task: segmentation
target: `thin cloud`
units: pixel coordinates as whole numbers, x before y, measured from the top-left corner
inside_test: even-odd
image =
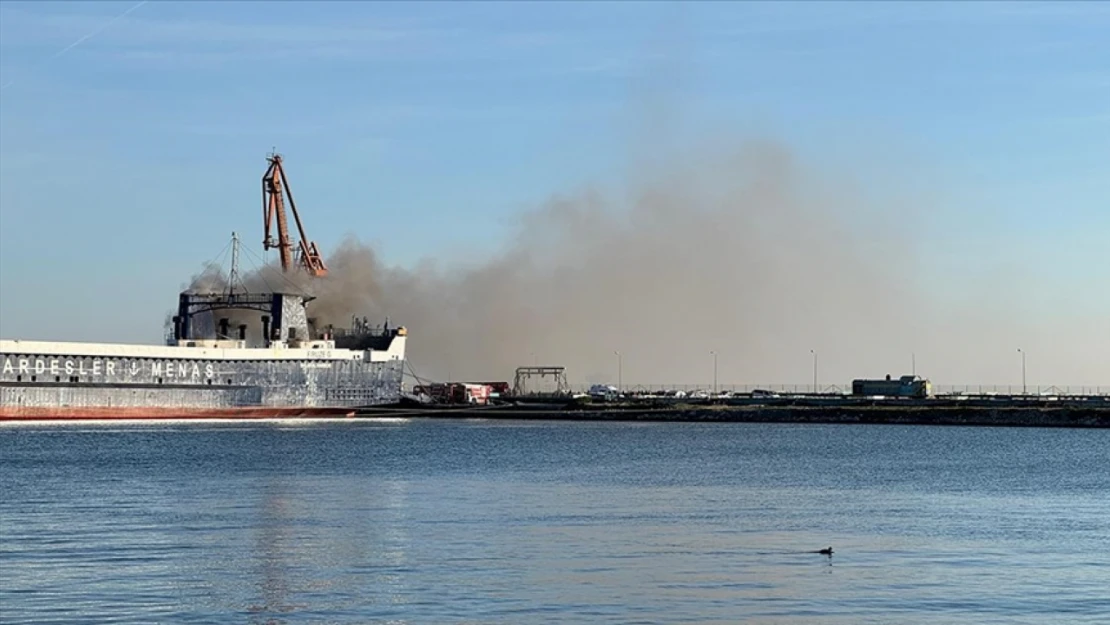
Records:
[[[1103,3],[954,3],[940,2],[918,3],[842,3],[783,2],[779,3],[746,3],[742,7],[740,23],[719,23],[716,33],[732,36],[818,32],[944,24],[957,24],[963,26],[998,26],[1002,24],[1022,22],[1037,26],[1050,19],[1072,20],[1081,18],[1087,21],[1110,18],[1110,5]]]
[[[116,28],[100,40],[105,43],[124,46],[141,46],[155,44],[163,46],[193,45],[207,43],[230,45],[313,45],[323,43],[358,42],[390,42],[422,35],[450,32],[444,29],[416,29],[394,28],[372,25],[310,25],[278,22],[264,23],[260,22],[240,23],[210,19],[163,19],[148,16],[130,18],[125,27]],[[80,13],[50,14],[8,9],[0,12],[8,28],[4,29],[5,45],[41,44],[44,39],[70,37],[102,24],[103,17]]]
[[[74,48],[82,44],[91,38],[99,34],[137,9],[146,4],[148,0],[141,0],[110,20],[101,24],[78,38],[68,45],[64,47],[48,58],[40,61],[39,65],[50,60],[59,58]],[[14,84],[14,80],[11,80],[0,86],[0,92]]]
[[[298,24],[293,20],[240,23],[216,19],[169,19],[146,16],[141,18],[131,17],[96,37],[95,44],[82,49],[84,56],[99,57],[116,65],[165,68],[169,67],[205,69],[218,66],[278,59],[285,63],[325,59],[330,61],[411,58],[446,56],[454,46],[461,31],[451,28],[396,27],[380,23]],[[6,52],[24,48],[36,48],[54,42],[80,36],[85,40],[91,28],[103,28],[103,17],[79,13],[51,14],[5,9],[0,20],[0,37]],[[8,71],[14,65],[13,54],[8,54]]]
[[[133,17],[104,34],[82,53],[128,64],[203,68],[229,62],[239,63],[270,59],[292,62],[303,60],[378,60],[395,62],[401,60],[487,60],[523,55],[547,56],[573,50],[590,49],[597,53],[598,42],[585,41],[565,31],[528,29],[507,31],[468,28],[426,20],[392,21],[361,16],[334,23],[299,23],[290,15],[285,15],[280,11],[267,13],[268,22],[238,22],[235,16],[173,19],[149,15]],[[54,14],[7,8],[0,11],[0,37],[6,50],[35,47],[76,37],[101,24],[104,17],[82,13]]]
[[[1032,122],[1038,122],[1046,125],[1061,126],[1105,126],[1110,125],[1110,112],[1096,112],[1094,113],[1081,113],[1069,115],[1064,115],[1048,116],[1031,119]]]
[[[536,48],[549,47],[568,43],[567,39],[563,34],[554,32],[534,31],[529,32],[513,32],[495,36],[495,40],[500,44],[507,47],[522,48]]]
[[[147,0],[142,0],[135,4],[100,27],[84,35],[52,56],[51,58],[58,58],[70,50],[83,43],[90,38],[100,33],[113,24],[147,3]]]

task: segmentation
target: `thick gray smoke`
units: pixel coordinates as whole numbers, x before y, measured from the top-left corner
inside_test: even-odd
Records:
[[[893,367],[895,375],[912,347],[907,312],[913,309],[913,254],[889,207],[868,207],[863,200],[806,172],[785,147],[772,142],[750,142],[731,150],[709,151],[638,174],[650,182],[634,183],[623,198],[608,198],[590,189],[553,198],[523,216],[506,250],[477,266],[442,269],[431,263],[412,269],[385,266],[370,249],[351,237],[328,258],[329,277],[315,280],[297,278],[299,286],[317,297],[308,310],[320,323],[347,326],[353,314],[408,327],[410,358],[419,375],[436,379],[511,380],[516,366],[538,364],[566,365],[572,383],[617,382],[619,361],[625,384],[710,384],[713,373],[712,351],[717,351],[720,383],[781,381],[809,382],[813,350],[838,354],[836,368],[877,376]],[[245,278],[251,289],[272,288],[282,280],[272,267]],[[222,288],[220,273],[206,272],[195,279],[193,287]]]
[[[870,369],[881,374],[889,359],[905,360],[898,339],[875,343],[875,337],[895,337],[906,331],[904,313],[910,308],[912,257],[895,224],[885,225],[879,210],[872,211],[806,174],[783,146],[763,142],[662,166],[617,200],[589,191],[550,199],[536,211],[524,215],[509,249],[481,266],[453,271],[375,270],[381,310],[410,328],[413,363],[438,379],[511,379],[514,367],[536,363],[565,365],[572,382],[617,382],[619,368],[626,384],[709,384],[712,380],[715,350],[721,381],[805,381],[811,369],[811,347],[851,354],[864,342],[878,361]]]

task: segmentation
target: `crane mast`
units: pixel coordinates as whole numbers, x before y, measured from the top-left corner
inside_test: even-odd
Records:
[[[312,276],[317,277],[325,276],[328,271],[315,243],[308,240],[282,164],[283,160],[280,154],[272,153],[267,158],[269,166],[262,178],[263,205],[265,234],[263,244],[265,250],[278,248],[283,272],[288,272],[296,263]],[[294,261],[293,244],[289,234],[287,217],[285,211],[284,196],[288,196],[289,205],[298,229],[299,236],[296,257]],[[276,225],[278,239],[274,240],[272,231]]]

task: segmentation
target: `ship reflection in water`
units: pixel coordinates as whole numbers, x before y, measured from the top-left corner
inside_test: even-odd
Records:
[[[1110,532],[1110,475],[1102,468],[1110,449],[1110,431],[740,424],[525,423],[415,420],[408,422],[338,422],[290,427],[277,423],[0,426],[0,604],[5,622],[222,623],[415,623],[626,622],[855,624],[860,623],[1097,623],[1107,615],[1105,538]],[[835,556],[815,553],[832,544]]]
[[[255,560],[249,578],[256,587],[240,589],[243,594],[253,594],[257,602],[246,606],[251,622],[260,625],[278,625],[289,622],[286,617],[295,612],[313,610],[312,597],[331,596],[332,610],[345,603],[346,609],[357,610],[362,603],[353,592],[343,602],[336,599],[346,594],[344,572],[360,577],[366,576],[375,593],[380,593],[388,604],[398,605],[404,602],[403,576],[389,571],[408,569],[405,556],[408,537],[403,508],[404,485],[398,482],[379,484],[381,490],[372,491],[355,487],[337,502],[335,508],[314,508],[304,492],[298,493],[295,481],[282,477],[266,478],[259,504],[256,546],[250,556]],[[360,523],[354,515],[342,514],[329,519],[322,516],[328,509],[339,510],[350,506],[365,513]],[[367,523],[375,511],[385,512],[386,523]],[[380,565],[367,565],[379,559]]]
[[[258,594],[263,603],[248,606],[247,611],[254,615],[250,622],[276,625],[283,622],[274,616],[309,607],[304,603],[297,605],[289,602],[290,592],[287,572],[295,569],[297,560],[305,555],[300,541],[292,540],[291,516],[289,502],[282,491],[282,478],[267,478],[263,487],[259,516],[258,538],[255,554],[256,562],[254,578],[258,580]]]

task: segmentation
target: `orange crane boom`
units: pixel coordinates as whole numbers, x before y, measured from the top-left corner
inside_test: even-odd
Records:
[[[283,272],[288,272],[294,263],[292,242],[289,236],[287,219],[284,207],[283,197],[287,195],[300,237],[296,262],[310,275],[316,277],[325,276],[328,271],[315,243],[307,239],[282,163],[282,155],[274,153],[266,157],[270,164],[262,179],[263,205],[265,233],[263,244],[266,250],[278,247]],[[272,230],[275,220],[278,240],[273,239]]]

